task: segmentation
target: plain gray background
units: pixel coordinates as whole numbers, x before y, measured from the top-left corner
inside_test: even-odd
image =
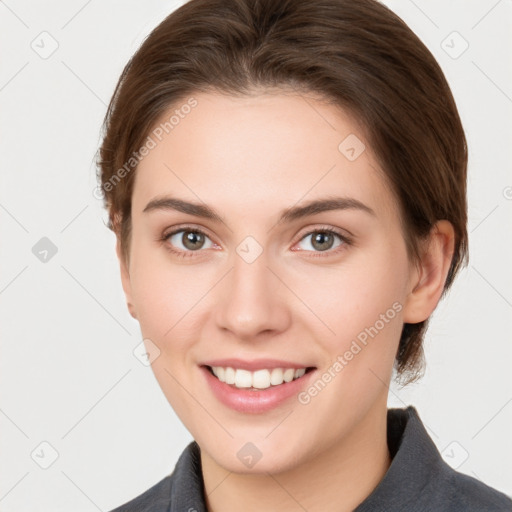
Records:
[[[145,36],[181,2],[162,1],[56,0],[47,2],[6,0],[0,3],[0,130],[2,186],[0,190],[0,216],[2,229],[0,291],[1,308],[0,491],[0,511],[107,511],[143,492],[171,472],[178,457],[191,438],[166,401],[149,367],[144,366],[132,352],[142,342],[138,325],[127,312],[119,275],[114,236],[105,226],[107,215],[93,193],[96,186],[94,159],[105,109],[123,67]],[[440,451],[451,465],[512,496],[512,385],[511,381],[512,283],[511,269],[512,177],[510,172],[512,131],[512,2],[508,0],[451,1],[399,0],[385,2],[409,24],[435,55],[452,86],[469,142],[469,203],[470,265],[460,274],[450,294],[440,304],[432,320],[426,343],[427,373],[421,381],[402,390],[392,385],[389,406],[415,405]]]

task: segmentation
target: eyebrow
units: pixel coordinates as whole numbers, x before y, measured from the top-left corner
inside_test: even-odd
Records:
[[[310,201],[301,206],[292,206],[282,211],[276,224],[282,224],[327,211],[336,210],[358,210],[376,217],[374,210],[360,201],[354,198],[342,197],[328,197]],[[168,196],[161,196],[155,198],[148,203],[144,209],[143,213],[159,210],[173,210],[221,223],[225,223],[225,219],[212,208],[205,204],[191,202]]]

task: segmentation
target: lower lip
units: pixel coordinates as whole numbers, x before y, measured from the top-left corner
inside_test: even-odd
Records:
[[[307,385],[314,370],[307,372],[301,377],[290,382],[257,391],[251,391],[247,389],[240,389],[222,382],[212,374],[207,367],[200,367],[206,378],[207,382],[214,394],[221,403],[237,411],[244,413],[262,413],[275,408],[282,404],[294,396],[297,396]]]

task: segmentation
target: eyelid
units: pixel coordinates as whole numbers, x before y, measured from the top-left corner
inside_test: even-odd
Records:
[[[328,225],[318,225],[307,227],[302,230],[300,235],[297,235],[297,240],[293,242],[292,247],[296,245],[308,236],[320,232],[325,232],[333,234],[339,237],[343,243],[334,250],[319,251],[299,250],[294,250],[294,252],[299,252],[310,253],[319,256],[325,255],[327,256],[336,254],[340,251],[339,247],[342,247],[353,244],[353,235],[348,230],[344,230]],[[172,253],[182,255],[192,255],[204,252],[203,248],[196,251],[187,251],[172,249],[168,243],[169,238],[177,233],[184,231],[197,232],[209,238],[212,243],[218,247],[220,246],[208,232],[205,228],[196,226],[192,224],[175,225],[168,230],[164,231],[163,235],[157,240],[163,242]],[[343,234],[345,232],[350,234]]]
[[[336,228],[329,225],[314,225],[301,229],[301,235],[297,235],[297,238],[294,244],[303,239],[305,236],[314,232],[325,231],[333,232],[339,235],[340,237],[349,239],[355,236],[352,233],[346,229]],[[184,230],[197,231],[209,237],[210,239],[214,238],[209,233],[207,229],[193,224],[179,224],[165,231],[161,238],[167,237],[180,231]]]
[[[179,232],[184,231],[188,231],[201,233],[209,238],[213,241],[213,237],[206,228],[205,228],[191,224],[185,224],[181,225],[176,225],[163,232],[161,239],[168,238],[173,235]]]
[[[322,257],[328,258],[337,256],[349,247],[353,245],[353,235],[344,234],[345,229],[335,228],[329,225],[325,225],[323,226],[313,226],[307,227],[305,232],[298,236],[298,240],[294,243],[292,248],[309,236],[315,233],[327,233],[335,235],[341,240],[341,244],[333,249],[328,249],[324,251],[314,251],[302,249],[290,249],[294,252],[306,253],[310,259],[311,257],[315,258]]]
[[[189,250],[187,251],[175,248],[169,243],[169,239],[176,234],[180,232],[187,231],[200,233],[209,239],[214,246],[219,247],[219,245],[214,241],[205,228],[195,226],[191,224],[186,224],[182,225],[177,225],[164,231],[162,235],[157,238],[157,241],[161,243],[167,251],[177,258],[197,258],[202,256],[205,251],[201,249],[194,251]],[[217,248],[213,249],[217,251]]]
[[[352,233],[345,229],[338,228],[330,225],[312,225],[314,226],[309,226],[300,231],[301,234],[297,235],[297,239],[294,244],[302,240],[306,236],[318,232],[330,232],[338,235],[344,240],[351,240],[355,237]]]

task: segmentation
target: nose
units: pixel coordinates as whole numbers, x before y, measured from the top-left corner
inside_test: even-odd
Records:
[[[238,254],[233,255],[233,268],[222,282],[222,287],[217,291],[215,320],[218,328],[229,333],[236,339],[251,341],[264,337],[270,337],[286,330],[290,324],[291,314],[287,302],[286,289],[276,275],[275,270],[271,269],[266,253],[262,252],[254,261],[246,260]]]

